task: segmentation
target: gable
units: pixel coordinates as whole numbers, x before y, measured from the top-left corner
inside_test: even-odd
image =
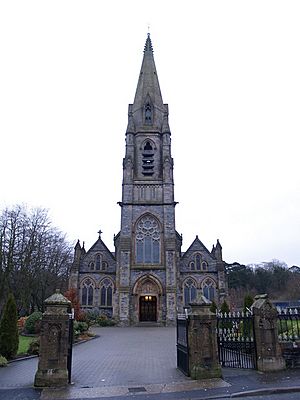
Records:
[[[217,272],[217,262],[214,256],[213,256],[199,239],[197,236],[196,238],[186,252],[182,256],[180,260],[180,272],[194,272],[198,273]]]
[[[208,262],[215,262],[216,260],[205,246],[199,239],[198,236],[196,238],[190,246],[187,251],[184,252],[181,258],[182,262],[190,258],[192,254],[197,252],[201,254],[203,258],[204,259]]]
[[[91,272],[97,273],[102,272],[116,272],[116,261],[114,256],[107,247],[101,239],[100,237],[94,244],[86,253],[82,258],[80,264],[80,273]]]

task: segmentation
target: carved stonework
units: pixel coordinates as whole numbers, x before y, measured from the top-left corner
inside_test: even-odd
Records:
[[[35,377],[34,385],[38,387],[58,387],[67,385],[68,381],[67,361],[69,341],[69,319],[68,310],[70,306],[70,302],[58,292],[45,301],[46,310],[43,315],[42,322],[40,342],[40,352],[38,368]]]
[[[200,303],[193,303],[192,312],[189,316],[188,334],[189,346],[189,371],[192,379],[222,378],[222,373],[218,358],[218,353],[216,331],[216,315],[210,312],[210,304],[208,304],[206,299],[203,296],[198,299]]]
[[[277,311],[274,305],[270,301],[266,295],[255,296],[255,301],[252,306],[254,317],[254,324],[256,345],[257,357],[257,368],[261,371],[273,371],[285,369],[285,361],[284,361],[278,339],[277,322]]]

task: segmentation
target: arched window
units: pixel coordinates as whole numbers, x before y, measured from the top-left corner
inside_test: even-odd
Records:
[[[135,238],[136,252],[136,264],[160,264],[160,229],[158,221],[153,216],[147,215],[139,220],[136,226]]]
[[[189,261],[189,266],[190,270],[195,271],[207,271],[208,269],[208,263],[205,261],[203,261],[202,256],[200,253],[194,253],[192,256],[190,263]]]
[[[81,290],[81,305],[84,306],[91,306],[93,305],[94,295],[94,287],[93,283],[91,279],[87,279],[82,283]]]
[[[113,285],[112,281],[108,278],[106,278],[101,282],[100,289],[100,306],[105,307],[111,307],[112,305],[112,301]]]
[[[89,269],[93,271],[95,269],[95,265],[94,262],[90,262],[89,267],[91,268]]]
[[[100,271],[101,268],[102,258],[100,254],[97,254],[96,257],[96,270]]]
[[[214,281],[212,279],[208,278],[203,282],[202,287],[203,293],[206,298],[211,301],[214,300],[216,292],[216,285]]]
[[[195,261],[196,259],[196,268],[197,270],[201,270],[201,258],[200,254],[196,254]]]
[[[144,146],[142,153],[142,172],[144,176],[152,176],[154,172],[154,151],[152,146],[150,142],[148,140]]]
[[[199,271],[201,270],[201,266],[202,258],[200,253],[194,253],[190,262],[189,261],[189,266],[192,271]]]
[[[203,261],[201,265],[201,267],[203,271],[207,271],[208,269],[208,265],[206,261]]]
[[[188,278],[184,283],[183,287],[184,293],[184,304],[187,306],[196,299],[197,293],[196,284],[194,280],[190,278]]]
[[[108,265],[107,262],[103,261],[101,265],[101,269],[102,271],[106,271],[108,269]]]

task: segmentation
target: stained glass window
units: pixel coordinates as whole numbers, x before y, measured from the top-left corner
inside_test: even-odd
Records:
[[[91,306],[93,305],[94,293],[94,287],[93,283],[90,279],[86,279],[83,283],[81,289],[81,305],[84,306]]]
[[[207,278],[202,285],[202,288],[204,296],[211,301],[214,300],[215,296],[216,288],[215,282],[212,279],[208,278]]]
[[[112,298],[113,288],[113,284],[111,280],[107,278],[106,278],[101,282],[100,291],[100,305],[102,306],[111,307],[112,305]]]
[[[160,264],[160,230],[158,221],[154,217],[147,215],[139,220],[136,227],[136,233],[135,237],[136,241],[136,264]]]
[[[196,284],[194,280],[189,278],[184,283],[184,303],[186,306],[188,305],[196,299],[197,293]]]

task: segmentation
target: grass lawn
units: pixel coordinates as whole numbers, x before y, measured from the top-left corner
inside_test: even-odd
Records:
[[[36,337],[28,337],[19,335],[19,345],[17,355],[26,354],[30,344],[35,338]]]

